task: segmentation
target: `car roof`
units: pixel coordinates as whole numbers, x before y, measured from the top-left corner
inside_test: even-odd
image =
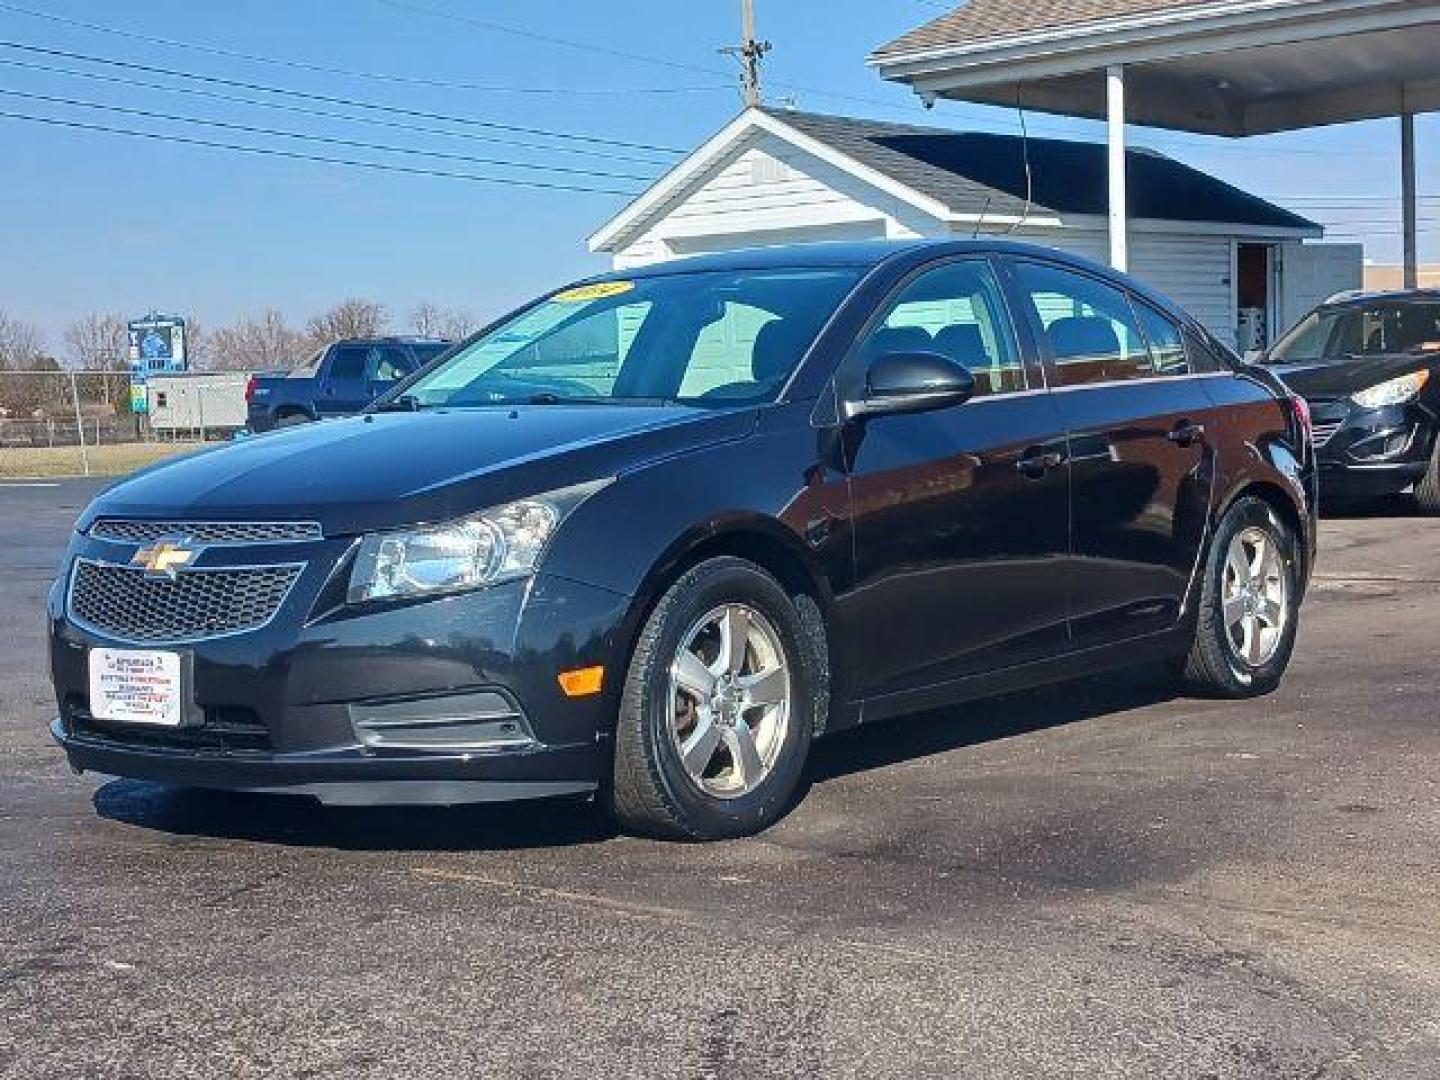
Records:
[[[669,260],[638,267],[611,271],[585,279],[586,283],[619,280],[634,280],[680,274],[747,270],[853,268],[872,269],[893,261],[916,265],[937,257],[970,254],[1004,254],[1035,257],[1067,265],[1107,279],[1141,296],[1173,315],[1187,315],[1174,302],[1141,282],[1084,257],[1046,246],[989,236],[967,239],[932,239],[825,242],[746,248]]]
[[[378,344],[450,344],[446,339],[414,335],[380,335],[380,336],[345,338],[332,340],[331,345]]]
[[[1413,301],[1424,301],[1431,302],[1440,301],[1440,289],[1428,287],[1415,289],[1376,290],[1372,291],[1360,290],[1347,291],[1331,297],[1319,307],[1332,308],[1359,305],[1377,302],[1401,303]]]

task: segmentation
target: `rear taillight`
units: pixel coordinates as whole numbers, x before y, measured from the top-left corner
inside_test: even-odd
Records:
[[[1303,447],[1307,447],[1311,444],[1313,436],[1313,422],[1310,407],[1304,398],[1292,393],[1287,398],[1298,429],[1297,433]]]
[[[257,384],[257,377],[253,375],[248,378],[244,393],[244,398],[247,404],[251,404]]]

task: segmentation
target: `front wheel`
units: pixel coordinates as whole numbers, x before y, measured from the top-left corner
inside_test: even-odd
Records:
[[[1426,516],[1440,516],[1440,435],[1437,435],[1428,466],[1425,473],[1415,486],[1414,495],[1417,508]]]
[[[1267,694],[1278,686],[1293,652],[1300,599],[1296,559],[1298,540],[1265,500],[1248,496],[1236,502],[1221,519],[1206,560],[1194,640],[1180,664],[1185,683],[1198,691],[1222,697],[1241,698]]]
[[[755,564],[723,556],[696,565],[667,590],[645,623],[628,669],[618,719],[610,805],[620,824],[633,831],[662,837],[703,840],[742,836],[762,830],[783,814],[800,780],[815,724],[816,696],[827,684],[797,608],[778,581]]]

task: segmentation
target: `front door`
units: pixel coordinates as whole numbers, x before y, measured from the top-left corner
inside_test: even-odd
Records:
[[[334,347],[315,400],[317,413],[321,416],[346,415],[361,411],[370,401],[367,379],[371,350],[369,345],[343,344]]]
[[[1073,571],[1069,576],[1072,632],[1077,649],[1164,629],[1177,623],[1205,538],[1215,470],[1213,458],[1214,407],[1201,372],[1192,371],[1178,325],[1154,306],[1095,276],[1040,261],[1018,260],[1013,264],[1018,303],[1042,346],[1054,399],[1069,437],[1072,487]]]
[[[983,258],[964,258],[922,271],[902,286],[842,368],[842,393],[854,393],[872,360],[888,352],[931,351],[944,353],[965,364],[976,377],[976,395],[962,405],[921,413],[874,416],[851,424],[846,439],[856,570],[856,586],[837,601],[847,638],[857,643],[850,683],[866,698],[936,685],[964,676],[1050,656],[1067,648],[1064,575],[1069,544],[1068,478],[1062,422],[1036,367],[1023,356],[991,263]]]

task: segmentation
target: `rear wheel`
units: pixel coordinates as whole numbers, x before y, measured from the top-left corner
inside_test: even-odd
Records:
[[[1429,516],[1440,516],[1440,435],[1437,435],[1427,470],[1415,487],[1415,501],[1420,511]]]
[[[621,824],[638,833],[684,839],[721,839],[764,830],[785,811],[800,779],[814,726],[816,689],[825,685],[797,608],[778,581],[757,566],[742,559],[723,557],[704,561],[685,574],[664,594],[645,624],[627,672],[617,727],[610,805]]]
[[[1279,684],[1293,651],[1298,613],[1297,537],[1264,500],[1248,496],[1236,502],[1222,518],[1207,557],[1194,639],[1181,664],[1184,681],[1198,691],[1223,697],[1242,698],[1269,693]]]

